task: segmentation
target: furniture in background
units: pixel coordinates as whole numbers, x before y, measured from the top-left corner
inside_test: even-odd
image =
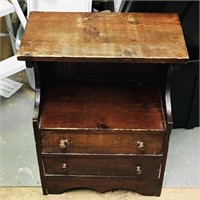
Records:
[[[144,195],[160,195],[167,156],[169,139],[173,123],[171,113],[170,87],[169,85],[172,68],[171,64],[187,62],[188,56],[179,19],[176,14],[136,13],[105,13],[31,12],[24,36],[18,54],[18,59],[26,61],[28,67],[34,67],[36,75],[36,94],[33,123],[36,146],[42,184],[43,194],[60,193],[73,188],[90,188],[102,192],[114,189],[130,189]]]
[[[92,7],[92,0],[75,0],[77,1],[71,0],[57,0],[52,3],[52,1],[50,0],[27,0],[27,12],[29,13],[32,11],[46,11],[65,12],[86,12],[90,12]]]
[[[71,0],[67,0],[65,1],[61,0],[57,0],[53,3],[48,0],[26,0],[27,6],[27,13],[28,17],[30,12],[33,11],[51,11],[60,12],[64,11],[73,12],[81,12],[79,11],[86,12],[90,12],[91,10],[92,4],[92,0],[77,0],[76,2]],[[18,32],[20,33],[16,41],[16,46],[18,50],[20,45],[21,39],[21,37],[26,26],[27,21],[21,9],[17,0],[11,0],[12,3],[18,16],[21,23],[21,25]],[[33,69],[27,69],[26,67],[26,72],[29,83],[32,89],[35,89],[35,77]],[[15,72],[15,73],[21,70],[25,69],[25,63],[23,62],[17,61],[19,62],[15,63],[16,57],[14,56],[11,62],[11,66],[14,66],[16,70],[16,64],[18,63],[22,64],[20,66],[20,70],[16,71]],[[4,69],[7,69],[7,63],[5,63]],[[9,75],[13,74],[10,69],[10,73]]]
[[[192,128],[200,126],[199,107],[199,68],[200,64],[199,53],[199,7],[199,1],[136,1],[114,0],[117,2],[121,3],[119,7],[119,12],[145,12],[174,13],[178,13],[181,22],[186,43],[188,49],[189,57],[189,61],[187,65],[178,65],[175,69],[173,74],[171,87],[172,89],[172,107],[174,124],[174,128]]]
[[[25,69],[25,62],[21,61],[18,61],[15,54],[16,54],[17,51],[15,45],[15,36],[12,25],[10,14],[16,11],[15,10],[14,6],[11,3],[6,0],[0,0],[0,17],[4,17],[5,16],[8,33],[9,34],[1,33],[0,37],[1,36],[9,36],[10,38],[11,43],[13,52],[14,55],[2,61],[0,61],[0,79],[3,78],[5,78],[18,72]]]

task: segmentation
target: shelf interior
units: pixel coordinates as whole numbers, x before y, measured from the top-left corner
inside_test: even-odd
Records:
[[[164,131],[165,127],[164,121],[163,108],[159,86],[156,82],[146,82],[140,83],[132,81],[69,81],[64,83],[55,85],[50,88],[45,96],[40,119],[40,129],[97,129],[101,130],[108,129],[120,129],[143,130],[147,130]]]

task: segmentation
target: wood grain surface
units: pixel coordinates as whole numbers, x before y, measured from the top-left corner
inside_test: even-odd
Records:
[[[92,155],[79,155],[74,156],[68,155],[66,156],[60,155],[53,157],[50,155],[44,157],[45,174],[51,174],[58,175],[58,174],[66,176],[69,175],[79,175],[83,176],[87,175],[92,176],[103,176],[107,177],[109,176],[113,177],[118,176],[132,177],[134,179],[143,179],[151,177],[158,180],[160,162],[162,158],[161,156],[119,156],[121,155],[116,156],[100,155],[96,156]],[[137,174],[136,169],[137,166],[140,166],[141,170],[141,174]],[[63,162],[67,165],[67,169],[63,169],[62,166]]]
[[[188,55],[179,19],[177,14],[162,13],[64,13],[42,12],[32,12],[29,17],[29,19],[18,55],[18,60],[35,61],[62,61],[66,62],[71,61],[93,61],[97,62],[101,61],[112,62],[127,62],[150,63],[180,63],[188,61]]]
[[[61,153],[64,154],[82,153],[101,154],[150,154],[154,155],[158,154],[162,154],[163,149],[164,133],[158,132],[144,132],[122,131],[109,131],[105,130],[99,131],[85,131],[79,130],[81,131],[75,130],[77,131],[71,130],[66,131],[60,130],[55,130],[53,131],[42,131],[41,135],[42,141],[42,152],[44,155],[48,153],[52,153],[57,154]],[[64,141],[62,140],[66,141],[66,148],[60,148],[60,141]],[[144,144],[144,148],[139,148],[138,142],[142,142]]]
[[[165,121],[163,113],[164,112],[159,87],[156,83],[152,83],[148,82],[138,86],[135,82],[126,82],[92,81],[94,82],[86,81],[71,81],[58,85],[52,86],[44,100],[41,116],[40,129],[62,129],[75,130],[79,129],[86,130],[122,130],[127,129],[137,131],[137,130],[154,131],[165,131]]]

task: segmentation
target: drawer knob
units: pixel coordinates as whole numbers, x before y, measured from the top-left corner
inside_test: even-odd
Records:
[[[136,166],[136,173],[137,175],[141,175],[142,173],[141,167],[140,166]]]
[[[138,148],[140,151],[144,151],[145,150],[145,146],[144,142],[140,141],[138,141],[137,144],[138,144]]]
[[[67,172],[68,170],[68,165],[66,163],[62,163],[62,168],[63,172]]]
[[[60,149],[66,149],[68,144],[68,140],[62,140],[64,139],[60,140],[59,145]]]

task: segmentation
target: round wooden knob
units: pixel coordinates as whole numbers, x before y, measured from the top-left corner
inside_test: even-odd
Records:
[[[63,172],[67,172],[68,170],[68,165],[66,163],[62,163],[62,167],[61,167],[63,171]]]
[[[144,151],[145,150],[145,146],[144,142],[140,141],[138,141],[137,144],[138,144],[138,148],[140,151]]]
[[[142,173],[141,167],[140,166],[136,166],[136,173],[137,175],[141,175]]]
[[[62,140],[64,139],[60,140],[59,144],[59,148],[62,149],[66,149],[68,144],[68,140]]]

